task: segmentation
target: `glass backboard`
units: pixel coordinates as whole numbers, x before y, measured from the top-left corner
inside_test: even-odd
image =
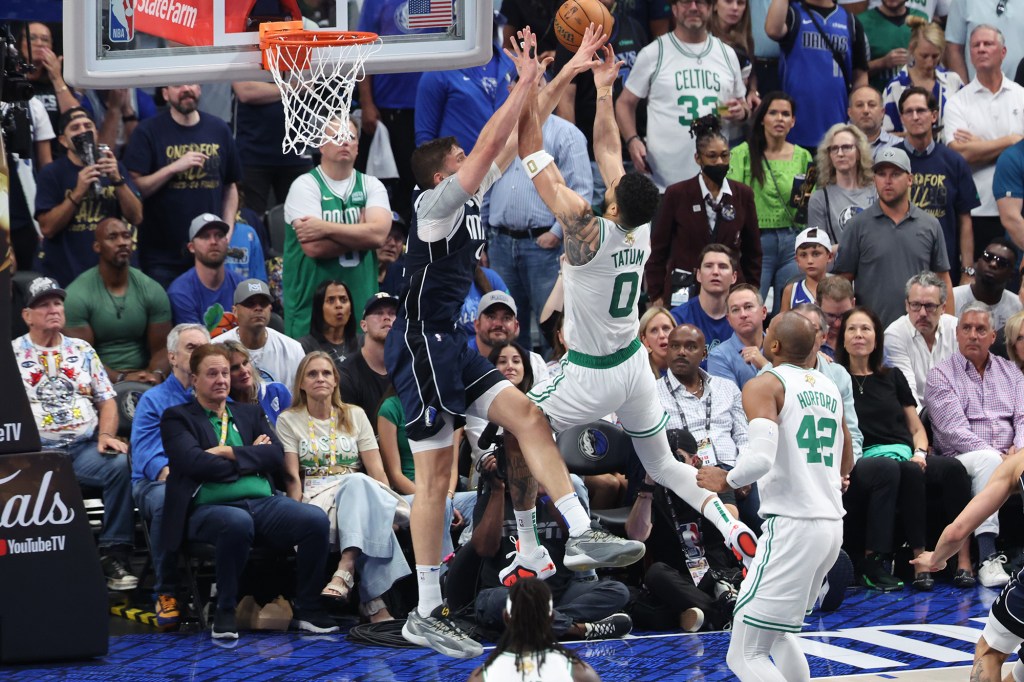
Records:
[[[213,81],[272,80],[261,64],[258,27],[261,22],[303,19],[308,28],[351,30],[364,28],[380,34],[383,45],[366,63],[367,74],[454,69],[487,63],[492,53],[493,5],[492,0],[241,0],[64,0],[65,79],[74,86],[88,88],[116,88]]]

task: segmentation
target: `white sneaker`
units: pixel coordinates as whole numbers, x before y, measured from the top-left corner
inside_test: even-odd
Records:
[[[513,558],[513,562],[498,573],[501,584],[509,588],[521,579],[530,578],[538,578],[544,581],[556,573],[556,567],[553,562],[548,551],[542,546],[538,546],[529,556],[518,552],[519,543],[515,540],[516,551],[509,553],[505,558]]]
[[[993,588],[1001,587],[1005,585],[1009,582],[1010,576],[1005,572],[1004,565],[1008,562],[1007,557],[1003,554],[993,555],[983,561],[977,575],[978,580],[983,586]]]

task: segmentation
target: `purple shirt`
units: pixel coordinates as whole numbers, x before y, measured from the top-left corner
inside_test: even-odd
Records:
[[[944,455],[956,455],[979,450],[1007,451],[1011,445],[1021,448],[1024,444],[1024,375],[1014,363],[990,353],[983,376],[978,373],[973,364],[958,351],[934,367],[928,372],[925,399],[933,427],[936,451]]]

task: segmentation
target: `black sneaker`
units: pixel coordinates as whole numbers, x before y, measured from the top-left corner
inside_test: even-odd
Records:
[[[965,589],[976,587],[977,582],[975,578],[971,573],[971,572],[965,569],[958,569],[953,581],[954,586]]]
[[[323,609],[302,609],[295,607],[293,614],[292,627],[298,630],[318,634],[326,634],[338,632],[340,629],[336,622]]]
[[[422,617],[415,608],[410,612],[402,629],[403,637],[411,643],[430,648],[445,655],[457,658],[472,658],[482,655],[484,649],[453,621],[449,608],[444,603],[434,609],[428,617]]]
[[[845,597],[846,590],[854,581],[854,567],[849,555],[841,549],[833,566],[828,572],[819,593],[820,607],[821,611],[832,612],[839,608]]]
[[[630,633],[632,629],[632,621],[629,615],[622,613],[617,613],[608,617],[592,623],[588,623],[584,624],[585,631],[584,640],[600,640],[621,638]],[[701,620],[703,620],[703,614],[701,614]]]
[[[229,610],[216,609],[210,637],[214,639],[239,639],[238,630],[235,619],[235,613],[233,609]]]
[[[916,573],[912,584],[914,588],[920,591],[929,591],[933,589],[935,580],[930,573],[925,572],[923,573]]]
[[[865,586],[883,592],[902,590],[904,586],[902,581],[895,577],[885,568],[884,559],[881,554],[875,553],[863,559],[861,566],[861,580]]]
[[[129,572],[122,561],[113,555],[109,554],[101,557],[101,565],[106,581],[108,589],[118,591],[129,591],[135,589],[138,584],[138,578]]]

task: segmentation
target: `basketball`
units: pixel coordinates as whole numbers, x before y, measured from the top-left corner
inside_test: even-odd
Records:
[[[575,53],[578,49],[588,26],[592,23],[602,26],[604,35],[610,36],[614,21],[607,7],[599,0],[566,0],[558,10],[554,22],[554,30],[559,43],[571,52]]]

